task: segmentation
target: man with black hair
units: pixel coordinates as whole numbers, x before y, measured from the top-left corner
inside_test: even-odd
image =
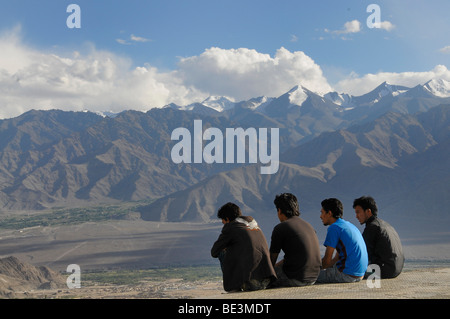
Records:
[[[326,238],[324,244],[326,248],[325,254],[322,260],[322,269],[317,280],[318,283],[343,283],[358,282],[363,278],[368,266],[368,262],[367,249],[363,238],[358,228],[349,222],[342,219],[343,213],[343,205],[337,198],[330,198],[321,201],[321,213],[320,217],[324,225],[328,227]]]
[[[276,196],[274,202],[280,223],[274,227],[271,239],[270,252],[271,259],[276,271],[278,279],[273,285],[275,287],[285,286],[290,287],[312,285],[316,280],[319,273],[321,264],[319,242],[315,231],[311,225],[300,217],[299,205],[296,196],[287,192]],[[284,253],[284,259],[277,263],[276,262],[281,249]]]
[[[223,274],[223,282],[224,290],[228,292],[237,291],[249,291],[263,289],[267,288],[276,278],[276,275],[270,260],[269,250],[266,239],[262,231],[253,217],[249,216],[242,216],[240,207],[233,203],[227,203],[218,210],[218,218],[222,219],[223,226],[222,231],[219,237],[212,247],[211,252],[212,257],[219,258]]]
[[[369,264],[376,264],[380,267],[381,273],[381,278],[395,278],[401,273],[404,263],[404,256],[401,241],[397,232],[391,225],[377,216],[378,210],[375,200],[369,196],[363,196],[354,200],[353,207],[357,218],[361,225],[365,224],[365,228],[362,235],[366,243],[368,254]]]

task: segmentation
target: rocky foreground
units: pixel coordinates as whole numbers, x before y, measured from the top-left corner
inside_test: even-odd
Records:
[[[450,268],[424,268],[404,271],[400,276],[394,279],[384,279],[377,282],[366,280],[352,284],[323,284],[305,287],[272,289],[252,292],[230,293],[223,292],[222,281],[216,279],[210,280],[186,281],[181,279],[159,280],[144,280],[134,284],[113,285],[90,283],[83,283],[80,288],[69,289],[67,285],[67,277],[44,266],[38,267],[21,261],[15,257],[11,256],[0,260],[0,298],[9,299],[418,299],[450,299]]]

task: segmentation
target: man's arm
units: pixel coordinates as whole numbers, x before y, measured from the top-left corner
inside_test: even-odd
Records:
[[[374,257],[375,256],[377,251],[376,245],[379,241],[380,243],[381,231],[378,225],[371,224],[367,225],[362,235],[366,245],[368,254],[369,264],[372,263],[377,263],[377,262]]]
[[[212,249],[211,250],[211,256],[217,259],[219,255],[222,250],[226,249],[229,244],[230,240],[230,232],[228,231],[228,227],[225,225],[222,230],[221,235],[220,233],[219,237],[213,245]]]
[[[275,268],[276,262],[278,258],[279,253],[272,253],[271,251],[270,256],[270,257],[272,265],[273,266],[274,266]]]
[[[336,253],[336,254],[333,259],[333,254],[335,250],[335,248],[328,246],[326,248],[325,254],[322,260],[322,268],[325,269],[332,267],[339,259],[339,254]]]

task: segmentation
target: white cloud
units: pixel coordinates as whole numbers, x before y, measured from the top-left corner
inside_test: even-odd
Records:
[[[20,37],[21,27],[22,26],[18,25],[11,30],[6,31],[0,34],[0,70],[2,69],[7,71],[12,72],[31,62],[35,54],[34,50],[17,50],[17,47],[20,46],[21,39]]]
[[[402,85],[408,87],[413,87],[427,82],[432,79],[440,78],[445,80],[450,81],[450,69],[449,71],[445,65],[438,65],[430,71],[422,72],[403,72],[399,73],[389,72],[380,72],[376,74],[367,74],[362,76],[352,73],[346,78],[339,81],[334,87],[336,91],[343,92],[358,96],[367,93],[385,81],[391,84]]]
[[[337,35],[350,34],[354,33],[358,33],[362,31],[362,24],[357,20],[353,20],[345,23],[342,29],[338,30],[334,30],[324,29],[325,32]],[[388,21],[384,21],[379,23],[374,23],[373,26],[374,28],[381,29],[387,31],[392,31],[395,27],[395,25]]]
[[[379,23],[374,23],[374,27],[376,28],[385,30],[389,32],[395,28],[395,25],[388,21],[383,21]]]
[[[0,118],[17,116],[29,109],[48,109],[55,108],[67,110],[118,111],[125,109],[133,109],[145,111],[153,107],[161,107],[170,103],[182,105],[202,101],[210,95],[226,95],[238,100],[264,95],[277,96],[286,92],[295,85],[301,84],[312,90],[328,91],[330,88],[319,66],[309,57],[302,52],[291,52],[284,48],[279,49],[274,57],[245,48],[227,50],[218,48],[207,49],[201,55],[180,59],[177,70],[169,72],[163,72],[149,65],[132,68],[132,61],[109,52],[96,50],[93,46],[88,53],[72,52],[64,54],[54,54],[38,51],[24,45],[20,37],[20,28],[0,36]]]
[[[123,45],[130,45],[134,43],[132,42],[141,42],[139,43],[151,42],[152,40],[150,39],[138,36],[136,36],[133,34],[131,34],[129,38],[129,40],[121,38],[116,39],[116,42]]]
[[[115,40],[117,41],[116,42],[120,43],[118,44],[126,45],[130,45],[131,43],[124,39],[119,38]]]
[[[130,37],[131,40],[137,42],[148,42],[152,40],[143,37],[137,36],[136,36],[132,34]]]
[[[169,72],[163,72],[149,65],[132,68],[132,61],[109,52],[96,50],[93,46],[88,52],[82,53],[78,51],[61,54],[42,52],[24,45],[20,38],[20,26],[0,35],[0,118],[14,117],[30,109],[49,109],[105,111],[119,112],[125,109],[132,109],[144,111],[154,107],[161,107],[170,103],[185,105],[195,102],[199,102],[211,95],[228,96],[238,101],[264,95],[272,97],[277,97],[299,84],[313,91],[323,93],[334,90],[359,95],[366,93],[385,81],[390,83],[412,87],[419,84],[423,84],[433,78],[443,78],[450,82],[450,71],[442,64],[427,72],[380,73],[361,75],[352,74],[339,80],[332,88],[323,74],[321,67],[302,51],[292,52],[282,47],[273,56],[245,48],[233,49],[209,48],[199,55],[179,59],[178,68]]]
[[[444,54],[450,54],[450,45],[448,46],[446,46],[440,49],[439,52],[443,53]]]
[[[358,20],[354,20],[352,21],[346,22],[344,25],[344,29],[343,33],[357,33],[361,31],[361,24]]]
[[[66,56],[39,52],[22,44],[20,38],[20,28],[0,36],[0,118],[14,117],[32,108],[37,109],[48,109],[55,108],[67,110],[79,110],[88,109],[92,111],[102,111],[109,110],[117,112],[126,109],[133,109],[145,111],[153,107],[161,107],[171,102],[183,104],[206,95],[197,89],[188,87],[172,74],[159,72],[156,68],[149,66],[131,68],[131,61],[109,52],[99,51],[94,48],[87,54],[76,52],[65,55]]]
[[[267,54],[260,53],[255,50],[243,48],[226,50],[214,47],[206,50],[201,55],[180,59],[178,73],[186,84],[198,88],[215,95],[231,96],[238,100],[247,99],[252,97],[265,95],[270,96],[277,96],[286,92],[294,86],[300,84],[312,90],[327,91],[330,87],[320,68],[311,58],[301,51],[291,52],[284,48],[280,48],[273,57]]]
[[[353,21],[349,21],[344,24],[343,29],[339,30],[331,31],[327,29],[325,29],[325,32],[329,33],[338,34],[344,34],[357,33],[361,31],[361,23],[357,20],[351,20]]]

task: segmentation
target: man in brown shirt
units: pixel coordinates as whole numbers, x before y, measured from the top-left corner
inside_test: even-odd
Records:
[[[274,265],[278,279],[274,287],[285,286],[289,287],[298,286],[312,285],[316,280],[320,271],[321,261],[319,243],[316,232],[310,224],[301,218],[297,199],[294,194],[285,193],[276,196],[274,202],[280,222],[274,229],[272,234],[270,250],[272,264]],[[276,262],[281,249],[285,252],[284,259],[277,263]]]
[[[276,275],[271,262],[266,238],[255,220],[249,216],[243,216],[239,207],[232,203],[227,203],[220,208],[218,212],[218,217],[221,218],[224,225],[221,233],[211,250],[212,257],[220,259],[223,275],[223,283],[225,291],[244,291],[266,289],[270,283],[276,279]]]

